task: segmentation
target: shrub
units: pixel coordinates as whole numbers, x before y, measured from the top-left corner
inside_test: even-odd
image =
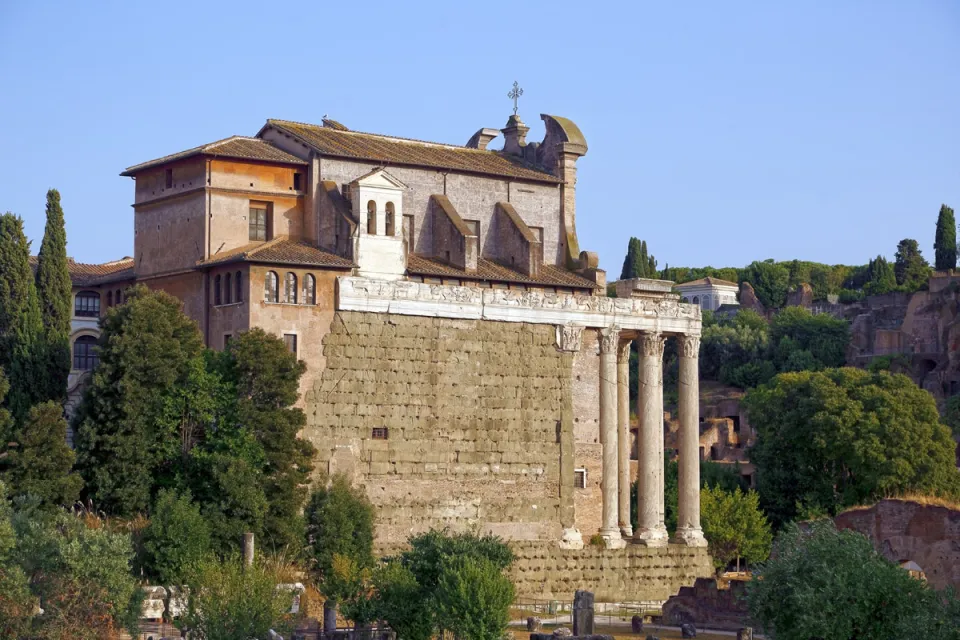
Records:
[[[431,640],[436,625],[431,603],[422,599],[421,588],[412,571],[396,558],[385,563],[373,573],[373,579],[377,602],[376,609],[377,613],[396,633],[401,640]]]
[[[728,491],[716,486],[702,489],[700,498],[703,532],[709,543],[709,549],[717,571],[723,571],[732,561],[736,560],[738,571],[741,557],[749,563],[765,561],[769,555],[772,539],[771,527],[759,507],[759,497],[755,491],[742,492],[739,487],[732,491]]]
[[[441,627],[452,631],[456,637],[465,640],[501,640],[509,620],[509,608],[514,598],[514,589],[512,584],[495,563],[485,558],[465,556],[457,558],[445,566],[440,576],[435,596],[438,620]]]
[[[146,554],[146,565],[150,574],[166,585],[177,585],[181,584],[189,567],[203,558],[210,552],[211,537],[209,525],[200,513],[198,506],[193,503],[189,492],[179,494],[172,490],[160,490],[150,522],[144,533],[144,547]]]

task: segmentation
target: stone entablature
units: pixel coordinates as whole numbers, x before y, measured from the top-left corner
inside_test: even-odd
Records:
[[[604,328],[618,325],[619,329],[699,336],[701,328],[701,315],[699,306],[680,302],[674,298],[613,298],[540,292],[534,290],[520,291],[422,283],[409,281],[385,281],[341,275],[338,279],[337,308],[343,311],[361,311],[405,315],[579,326]]]

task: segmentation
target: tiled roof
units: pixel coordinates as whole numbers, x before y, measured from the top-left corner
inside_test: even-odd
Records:
[[[128,167],[121,175],[129,176],[146,169],[197,155],[232,158],[289,164],[306,165],[305,161],[278,148],[261,139],[241,136],[233,136],[221,140]]]
[[[305,243],[284,237],[280,237],[264,243],[253,243],[214,255],[205,260],[198,261],[198,266],[209,266],[239,261],[303,266],[329,267],[347,269],[354,268],[355,264],[350,260],[322,250]]]
[[[487,259],[479,258],[476,272],[468,272],[451,265],[417,254],[407,254],[407,273],[411,275],[432,276],[498,282],[584,289],[596,289],[596,284],[561,267],[550,265],[541,265],[539,276],[531,277]]]
[[[421,141],[301,123],[270,119],[264,127],[273,126],[297,137],[314,148],[320,155],[371,161],[389,165],[403,165],[436,168],[552,183],[561,182],[558,178],[542,169],[529,165],[517,157],[497,151],[474,149],[453,145]]]
[[[80,263],[68,258],[68,269],[73,286],[91,286],[130,279],[134,279],[134,260],[128,256],[118,260],[97,264]],[[38,262],[37,256],[30,256],[30,265],[32,269],[36,270]]]
[[[707,277],[696,280],[677,284],[676,287],[693,286],[722,286],[739,287],[738,283],[712,277]]]

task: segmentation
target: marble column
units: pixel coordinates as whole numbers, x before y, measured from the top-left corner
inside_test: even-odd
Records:
[[[618,441],[619,483],[619,511],[618,520],[622,536],[626,538],[632,538],[633,532],[630,517],[630,486],[631,482],[630,465],[630,446],[631,442],[630,425],[629,378],[629,359],[632,340],[621,340],[618,348],[617,359],[618,417],[619,428]]]
[[[699,444],[699,392],[698,367],[699,337],[687,335],[678,335],[679,375],[679,438],[678,527],[673,542],[698,547],[707,545],[700,524],[700,467]]]
[[[641,332],[638,340],[639,360],[638,415],[640,419],[638,469],[638,528],[634,532],[635,542],[649,546],[662,546],[667,544],[668,536],[664,522],[663,425],[663,394],[662,359],[665,339],[661,334],[653,332]]]
[[[619,327],[610,327],[599,332],[600,360],[600,433],[602,448],[602,521],[600,533],[604,540],[607,548],[622,548],[625,544],[621,537],[618,521],[619,480],[618,417],[617,355],[619,339]]]

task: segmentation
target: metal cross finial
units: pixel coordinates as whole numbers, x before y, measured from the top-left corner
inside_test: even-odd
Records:
[[[517,115],[518,109],[518,101],[519,97],[523,95],[523,89],[519,87],[518,81],[514,81],[512,90],[507,94],[509,99],[510,97],[514,103],[514,115]]]

